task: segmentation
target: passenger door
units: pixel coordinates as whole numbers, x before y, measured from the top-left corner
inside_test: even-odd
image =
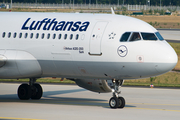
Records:
[[[101,50],[101,42],[103,35],[105,29],[108,23],[109,22],[103,21],[99,21],[101,22],[97,22],[94,27],[90,38],[89,54],[90,55],[102,55]]]

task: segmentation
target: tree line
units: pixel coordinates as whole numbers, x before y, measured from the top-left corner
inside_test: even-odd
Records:
[[[161,1],[161,5],[163,6],[167,6],[171,5],[176,6],[180,6],[180,0],[74,0],[74,3],[77,4],[77,3],[79,4],[83,3],[81,4],[90,4],[88,3],[94,4],[98,3],[99,4],[117,4],[122,5],[124,2],[124,4],[135,5],[150,5],[157,6],[155,5],[159,6],[160,5],[160,1]],[[68,3],[73,3],[73,0],[16,0],[12,0],[13,2],[18,3],[35,3],[37,1],[37,3],[56,3],[60,4],[63,3],[70,4]],[[3,2],[11,2],[11,0],[5,0],[0,0],[1,4]]]

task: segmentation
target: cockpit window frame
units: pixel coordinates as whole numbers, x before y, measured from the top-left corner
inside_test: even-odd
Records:
[[[123,33],[119,41],[122,42],[132,42],[139,41],[143,40],[140,32],[138,31],[127,31]],[[138,33],[140,37],[140,39],[139,40],[131,41],[129,40],[133,37],[131,36],[135,33]],[[122,37],[125,33],[130,33],[129,37],[128,37],[127,41],[121,41]]]
[[[142,39],[146,41],[157,41],[158,39],[157,36],[155,35],[155,33],[150,33],[150,32],[141,32]],[[149,37],[150,39],[147,39],[147,36],[146,35],[150,34],[149,35],[154,35],[155,38],[157,39],[153,39]],[[147,34],[145,35],[145,34]],[[144,35],[143,35],[144,34]],[[145,36],[144,36],[145,35]],[[152,36],[151,37],[152,37]]]
[[[157,31],[156,33],[155,31],[155,36],[161,41],[165,40],[164,39],[161,34]]]
[[[130,32],[124,32],[120,38],[120,40],[118,41],[123,42],[128,42],[132,34],[132,32],[128,31]],[[123,36],[127,33],[130,33],[126,41],[121,41]]]
[[[119,42],[129,42],[142,41],[163,41],[164,39],[158,31],[154,32],[148,32],[134,31],[127,31],[125,32],[121,35],[121,36],[119,40]],[[153,35],[152,39],[144,39],[143,37],[143,33],[152,34],[153,34]],[[140,38],[140,39],[132,41],[131,41],[131,37],[132,38],[134,33],[138,33]],[[127,34],[125,33],[130,33],[130,35],[129,35],[127,40],[125,41],[123,41],[121,40],[124,34]],[[157,39],[153,39],[153,37],[155,38]]]
[[[132,42],[139,41],[143,40],[141,35],[140,32],[137,32],[133,31],[132,33],[131,31],[131,34],[128,40],[128,42]],[[140,39],[135,40],[131,41],[130,41],[133,36],[135,33],[138,33],[140,38]]]

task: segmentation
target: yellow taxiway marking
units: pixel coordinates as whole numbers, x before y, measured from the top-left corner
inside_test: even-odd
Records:
[[[154,105],[167,106],[180,106],[180,104],[160,104],[148,103],[128,103],[126,104],[131,104],[132,106],[132,104],[145,105]]]
[[[24,118],[20,118],[8,117],[0,117],[0,120],[44,120],[42,119],[36,119]]]
[[[127,105],[149,105],[162,106],[180,106],[180,104],[161,104],[147,103],[127,103]],[[164,109],[160,109],[146,108],[132,107],[126,107],[124,108],[134,109],[138,109],[151,110],[165,111],[179,112],[180,112],[180,110],[176,110]]]
[[[133,109],[137,109],[148,110],[152,110],[165,111],[169,111],[176,112],[180,112],[180,110],[175,110],[163,109],[159,109],[147,108],[136,108],[126,107],[124,108]]]

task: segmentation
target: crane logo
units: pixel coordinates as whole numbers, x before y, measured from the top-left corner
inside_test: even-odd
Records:
[[[123,45],[122,45],[118,47],[117,52],[120,57],[125,57],[127,55],[128,51],[127,47]]]

